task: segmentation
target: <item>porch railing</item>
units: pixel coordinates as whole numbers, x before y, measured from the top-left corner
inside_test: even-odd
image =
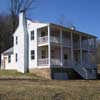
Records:
[[[83,62],[82,67],[89,68],[89,69],[96,68],[96,64],[91,64],[93,63],[89,64],[91,63],[84,63]]]
[[[89,45],[88,43],[82,42],[81,47],[81,48],[86,49],[95,49],[95,46],[93,45]],[[79,49],[80,47],[80,43],[78,42],[79,43],[74,43],[74,49]]]
[[[48,43],[48,36],[42,36],[44,37],[39,37],[38,40],[38,44],[41,44]]]
[[[72,65],[72,61],[70,60],[64,60],[63,65],[66,67],[71,67]]]
[[[43,58],[45,59],[38,59],[38,65],[41,66],[47,66],[48,64],[48,58]]]
[[[65,40],[67,41],[62,41],[62,45],[65,47],[70,47],[71,45],[71,41],[69,41]]]
[[[51,36],[50,38],[50,42],[53,43],[61,44],[66,47],[71,46],[71,42],[66,40],[60,41],[60,38],[58,37]],[[39,37],[38,39],[38,43],[39,45],[42,44],[48,43],[48,36],[42,36],[44,37]]]
[[[60,59],[52,59],[51,57],[51,65],[56,66],[61,66],[62,65],[64,67],[72,67],[72,63],[71,60],[63,60],[63,61],[62,63]],[[38,59],[38,66],[48,66],[49,62],[48,63],[48,58],[43,58],[45,59]],[[88,68],[93,69],[91,68],[96,68],[96,64],[84,63],[80,66],[83,67]],[[74,61],[73,63],[74,65],[78,65],[80,64]]]
[[[60,59],[52,59],[51,57],[51,65],[57,65],[57,66],[61,65],[61,63]]]
[[[73,64],[76,65],[80,65],[82,67],[89,69],[96,68],[96,64],[94,64],[87,62],[82,61],[82,64],[81,64],[78,62],[74,61]]]
[[[60,43],[60,38],[52,36],[50,38],[50,42],[55,43]]]

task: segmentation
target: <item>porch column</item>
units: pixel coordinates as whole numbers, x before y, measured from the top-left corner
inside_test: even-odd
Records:
[[[82,36],[80,34],[80,63],[82,66]]]
[[[48,26],[48,64],[50,68],[51,62],[51,52],[50,39],[50,23]]]
[[[74,55],[73,50],[73,32],[71,30],[71,56],[72,66],[74,63],[74,56],[73,53]]]
[[[97,60],[97,55],[96,50],[97,52],[97,47],[96,38],[94,38],[94,44],[95,56],[95,65],[97,63],[96,58]]]
[[[60,30],[60,41],[61,45],[60,46],[61,50],[60,48],[61,52],[60,51],[61,58],[60,56],[61,62],[61,66],[63,66],[63,43],[62,39],[63,41],[62,37],[63,33],[62,35],[62,27]]]
[[[90,57],[89,48],[90,50],[89,44],[90,46],[89,41],[90,41],[88,36],[88,64],[90,64]]]

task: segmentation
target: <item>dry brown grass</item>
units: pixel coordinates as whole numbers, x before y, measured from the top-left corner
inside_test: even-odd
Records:
[[[0,71],[0,78],[10,77],[11,78],[21,78],[32,79],[30,80],[0,80],[0,100],[100,100],[100,81],[98,80],[73,80],[63,81],[51,80],[47,80],[30,73],[24,74],[19,73],[15,71]]]
[[[21,81],[15,80],[17,81],[0,81],[0,96],[1,98],[6,98],[6,100],[100,100],[100,81],[96,80],[91,81],[87,80],[88,81],[82,80],[65,81],[47,81],[49,80],[41,81],[42,80],[36,81]],[[2,100],[4,99],[0,99]]]

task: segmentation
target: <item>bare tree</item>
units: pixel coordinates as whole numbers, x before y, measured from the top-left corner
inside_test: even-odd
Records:
[[[22,10],[23,10],[27,12],[31,7],[32,9],[32,6],[35,1],[36,0],[10,0],[10,8],[11,14],[18,15],[21,9]]]
[[[27,11],[33,8],[32,6],[35,1],[36,0],[10,0],[10,10],[12,18],[13,29],[13,33],[15,31],[17,24],[18,26],[18,20],[17,22],[18,17],[16,16],[18,16],[20,11],[22,10],[26,12],[25,13],[29,12]]]

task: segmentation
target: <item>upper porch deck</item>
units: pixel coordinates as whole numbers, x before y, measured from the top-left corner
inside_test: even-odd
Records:
[[[96,38],[85,34],[81,34],[80,32],[80,34],[76,32],[72,32],[65,29],[60,28],[58,27],[50,26],[49,28],[47,27],[43,27],[45,28],[38,29],[37,34],[38,34],[37,37],[38,40],[37,41],[38,46],[42,46],[50,44],[51,45],[55,45],[59,46],[68,47],[70,48],[73,47],[73,49],[81,49],[79,48],[86,50],[95,50],[96,48]]]

